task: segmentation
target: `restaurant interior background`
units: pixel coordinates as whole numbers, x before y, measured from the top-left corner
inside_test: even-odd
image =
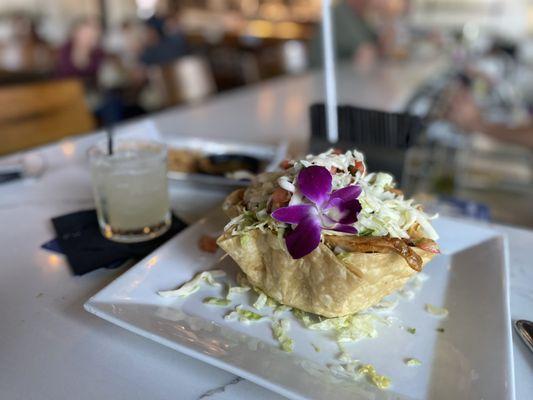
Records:
[[[320,0],[1,0],[0,5],[0,155],[8,154],[173,107],[193,107],[229,91],[290,75],[312,74],[320,65]],[[415,91],[400,114],[376,115],[365,109],[346,111],[359,120],[340,124],[342,146],[364,148],[372,166],[390,168],[401,181],[402,189],[415,195],[429,207],[452,215],[533,227],[533,157],[533,0],[390,0],[352,1],[369,7],[365,28],[374,39],[376,47],[360,46],[357,52],[344,55],[342,39],[354,34],[340,21],[336,21],[338,66],[364,73],[384,64],[398,64],[435,59],[443,67]],[[404,112],[417,117],[417,126],[409,126],[405,141],[390,140],[388,128],[377,134],[371,118],[383,118],[386,124],[404,116]],[[312,109],[310,149],[323,148],[323,119],[320,107]],[[353,136],[353,130],[365,131]]]

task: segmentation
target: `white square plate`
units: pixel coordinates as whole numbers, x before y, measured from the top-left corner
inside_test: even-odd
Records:
[[[290,334],[295,340],[294,352],[289,354],[279,350],[268,321],[260,321],[247,326],[235,321],[223,320],[229,308],[204,305],[201,301],[208,296],[223,296],[224,288],[206,286],[185,299],[161,298],[156,291],[171,289],[192,278],[196,272],[215,268],[227,270],[230,282],[238,268],[229,257],[217,264],[220,254],[206,254],[197,249],[198,238],[203,234],[213,234],[220,231],[226,219],[218,212],[192,226],[168,242],[91,298],[84,306],[88,311],[122,327],[198,359],[236,374],[290,398],[297,399],[481,399],[514,400],[514,389],[508,289],[508,273],[505,239],[491,230],[445,218],[436,221],[435,226],[441,236],[440,244],[444,254],[435,258],[425,269],[428,278],[413,300],[403,300],[390,314],[399,321],[391,325],[377,324],[378,337],[346,345],[348,352],[355,358],[375,366],[378,372],[390,377],[393,383],[390,389],[382,391],[367,383],[365,379],[357,381],[340,380],[332,376],[325,365],[337,363],[338,347],[327,333],[307,330],[292,318]],[[441,319],[424,312],[425,303],[446,307],[450,311],[447,319]],[[422,361],[421,367],[407,367],[403,360],[412,356]],[[234,300],[233,305],[252,301],[252,293]],[[415,335],[408,333],[403,327],[416,327]],[[322,349],[314,352],[311,342]]]

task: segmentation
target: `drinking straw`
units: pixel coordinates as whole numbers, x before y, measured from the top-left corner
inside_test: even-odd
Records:
[[[108,154],[109,155],[113,155],[113,129],[110,125],[106,127],[107,142]]]
[[[327,135],[329,143],[336,143],[338,140],[338,128],[337,105],[335,62],[333,44],[332,19],[331,14],[331,0],[322,0],[322,6],[323,18],[322,25],[323,47],[324,69],[324,74],[326,94],[326,107],[327,129]]]

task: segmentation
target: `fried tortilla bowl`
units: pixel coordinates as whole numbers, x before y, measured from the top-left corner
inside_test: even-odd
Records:
[[[411,246],[401,239],[361,237],[350,235],[324,235],[324,239],[314,251],[300,259],[293,259],[287,251],[284,241],[270,230],[253,229],[245,234],[245,238],[226,232],[216,240],[218,245],[230,255],[246,275],[251,283],[282,304],[326,317],[337,317],[352,314],[366,309],[380,302],[382,298],[402,288],[407,281],[430,261],[434,254],[419,248]],[[234,193],[228,197],[225,209],[229,216],[234,216],[243,207],[237,203],[239,196]],[[340,258],[331,249],[339,246],[344,252]]]

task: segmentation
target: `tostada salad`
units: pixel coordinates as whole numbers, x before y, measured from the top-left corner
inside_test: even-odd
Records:
[[[329,318],[354,314],[377,304],[386,296],[401,289],[408,280],[423,269],[427,263],[439,250],[437,243],[438,236],[431,224],[431,219],[414,200],[406,198],[396,187],[392,176],[386,173],[368,173],[362,153],[354,150],[342,153],[333,149],[318,155],[308,155],[303,159],[284,162],[280,171],[259,174],[249,187],[236,191],[229,195],[224,204],[224,210],[231,219],[216,242],[238,265],[252,285],[283,305]]]

